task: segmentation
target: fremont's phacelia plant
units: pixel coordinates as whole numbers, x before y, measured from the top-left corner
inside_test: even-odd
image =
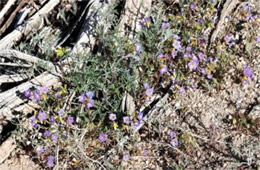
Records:
[[[42,122],[47,119],[47,116],[45,112],[39,112],[37,116],[37,119],[41,122]]]
[[[88,107],[86,108],[90,108],[94,106],[94,100],[92,99],[94,95],[94,93],[90,91],[82,94],[78,97],[79,101],[80,102],[86,105]]]
[[[74,117],[70,116],[67,118],[66,124],[67,122],[67,125],[70,125],[74,123]]]
[[[128,124],[130,124],[131,118],[130,120],[130,116],[124,116],[123,119],[123,123]]]

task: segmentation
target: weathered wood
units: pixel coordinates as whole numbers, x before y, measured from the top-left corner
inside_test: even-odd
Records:
[[[54,7],[60,3],[60,0],[51,0],[42,8],[34,15],[30,18],[28,22],[18,27],[13,31],[0,40],[0,50],[4,49],[8,49],[10,48],[18,41],[24,36],[28,35],[30,32],[34,32],[40,29],[42,25],[43,21],[43,17],[49,13]]]
[[[16,0],[8,0],[6,4],[2,10],[0,12],[0,25],[1,25],[3,21],[5,16],[13,5],[15,4]]]
[[[87,53],[92,50],[95,44],[96,40],[97,33],[97,29],[103,27],[101,26],[106,26],[105,30],[109,28],[111,24],[112,23],[105,23],[105,22],[100,13],[104,14],[109,13],[110,10],[111,12],[111,6],[114,2],[114,0],[99,1],[91,0],[89,4],[89,9],[85,18],[85,20],[82,28],[77,39],[75,47],[73,49],[73,53]]]
[[[0,78],[0,84],[3,83],[10,83],[22,81],[27,79],[30,77],[26,74],[16,74],[12,75],[1,75]]]
[[[140,22],[142,21],[144,16],[146,16],[147,12],[150,11],[152,3],[152,0],[126,0],[126,2],[123,13],[121,17],[121,20],[119,24],[119,29],[121,36],[127,36],[132,39],[133,39],[136,33],[141,30]]]
[[[10,155],[12,151],[16,148],[16,143],[14,138],[13,137],[9,137],[0,147],[0,164],[4,162]]]
[[[0,65],[5,66],[19,67],[32,67],[32,64],[26,64],[12,63],[4,63],[0,62]]]
[[[240,4],[239,0],[226,0],[226,1],[223,8],[221,12],[220,19],[217,25],[215,30],[213,32],[210,39],[210,44],[212,44],[214,42],[220,31],[223,26],[225,19],[236,6],[239,2]]]
[[[34,87],[36,88],[43,85],[44,83],[44,85],[49,87],[54,85],[58,83],[60,79],[56,76],[48,73],[49,72],[44,72],[44,73],[33,79],[18,86],[6,91],[2,93],[0,93],[0,115],[2,115],[6,117],[8,119],[12,118],[12,110],[18,106],[24,103],[25,103],[24,99],[22,98],[24,91],[28,89],[29,88]]]
[[[8,49],[9,50],[0,50],[0,56],[2,56],[10,59],[14,58],[26,61],[34,64],[38,64],[39,66],[40,67],[46,70],[55,75],[60,76],[62,75],[59,72],[58,66],[57,68],[52,62],[46,61],[34,56],[20,52],[20,51]]]

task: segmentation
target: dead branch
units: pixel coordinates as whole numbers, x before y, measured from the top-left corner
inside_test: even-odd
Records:
[[[6,5],[4,7],[0,12],[0,25],[1,25],[3,21],[5,16],[13,5],[15,4],[16,0],[8,0]]]
[[[58,70],[59,70],[58,67],[57,67],[51,62],[40,59],[37,57],[27,54],[21,52],[16,50],[11,50],[7,49],[9,50],[0,50],[0,56],[2,56],[11,59],[14,57],[18,59],[26,61],[30,63],[37,64],[39,64],[39,68],[40,67],[46,70],[55,75],[60,76],[62,76],[61,75]]]
[[[216,27],[216,28],[212,34],[211,38],[210,39],[210,44],[212,44],[215,40],[218,35],[219,32],[223,26],[225,19],[236,6],[239,2],[240,4],[239,0],[226,0],[226,1],[223,8],[221,12],[220,19]]]
[[[16,74],[12,75],[1,75],[0,78],[0,84],[3,83],[10,83],[22,81],[27,79],[30,77],[26,74]]]
[[[28,22],[18,27],[13,31],[0,40],[0,50],[4,49],[8,49],[10,48],[18,41],[24,36],[28,35],[30,32],[34,32],[40,29],[43,24],[43,17],[49,13],[55,6],[59,4],[60,0],[51,0],[42,8],[34,15],[30,18]]]

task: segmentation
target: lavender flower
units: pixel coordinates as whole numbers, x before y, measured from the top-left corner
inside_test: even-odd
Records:
[[[148,83],[144,83],[144,86],[147,90],[147,88],[151,88],[150,87]]]
[[[172,35],[175,40],[179,40],[180,38],[178,35],[174,34]]]
[[[208,74],[207,77],[208,79],[212,79],[213,78],[213,74]]]
[[[48,160],[47,162],[47,166],[50,168],[52,168],[54,165],[54,161],[52,160]]]
[[[201,52],[200,52],[198,56],[200,60],[203,60],[205,58],[205,54]]]
[[[41,122],[42,122],[47,119],[47,116],[45,112],[39,112],[37,116],[38,120]]]
[[[199,61],[195,55],[193,53],[193,60],[188,63],[188,66],[191,71],[194,70],[196,70],[199,64]]]
[[[182,85],[179,90],[179,94],[183,94],[185,91],[185,89]]]
[[[24,96],[29,98],[31,94],[31,90],[30,89],[26,89],[28,90],[24,91]]]
[[[116,114],[112,113],[110,113],[109,118],[109,120],[114,121],[118,118],[117,117]]]
[[[50,131],[46,130],[43,135],[47,137],[51,135]]]
[[[171,131],[170,134],[169,134],[171,139],[174,139],[176,137],[176,133],[173,131]]]
[[[192,51],[192,46],[191,48],[190,46],[186,48],[186,52],[191,53]]]
[[[136,43],[135,45],[135,49],[136,55],[139,55],[141,51],[141,44],[140,43]]]
[[[193,10],[197,9],[196,8],[196,3],[192,2],[190,5],[190,8]]]
[[[99,136],[99,140],[102,142],[105,142],[107,139],[107,135],[103,133],[102,132]]]
[[[54,162],[55,158],[53,155],[49,155],[51,156],[48,156],[48,160],[53,160]]]
[[[58,135],[57,134],[53,134],[51,135],[51,139],[53,142],[57,142],[58,140]]]
[[[166,29],[169,28],[169,23],[163,22],[162,25],[162,29]]]
[[[127,116],[123,117],[123,122],[126,124],[130,124],[130,116]]]
[[[260,35],[258,35],[257,38],[257,43],[260,43]]]
[[[141,121],[137,120],[139,121],[137,121],[134,123],[134,127],[137,128],[141,125]]]
[[[164,73],[168,72],[168,68],[167,65],[161,65],[160,74],[164,74]]]
[[[129,154],[125,154],[124,156],[123,154],[123,161],[127,162],[129,160],[130,156]]]
[[[172,139],[170,143],[173,147],[179,146],[178,145],[178,140],[176,139]]]
[[[152,88],[147,88],[145,92],[145,94],[149,97],[151,97],[153,95],[154,91],[154,89]]]
[[[55,95],[55,97],[60,98],[62,97],[60,93],[58,92],[56,92]]]
[[[140,121],[144,120],[143,119],[143,112],[139,112],[137,116],[137,119]]]
[[[176,50],[181,51],[182,49],[181,42],[177,40],[175,40],[172,45]]]
[[[65,122],[69,125],[71,125],[74,121],[74,117],[70,116],[66,119],[68,120]]]
[[[91,91],[88,92],[87,91],[84,95],[84,93],[82,94],[78,97],[79,101],[79,102],[83,103],[88,107],[86,108],[90,108],[94,106],[94,100],[92,99],[94,95],[95,94]]]
[[[50,117],[50,121],[53,123],[56,123],[55,119],[53,115],[51,115]]]
[[[252,78],[253,76],[252,70],[247,66],[249,65],[247,65],[244,70],[243,72],[244,76],[248,78]]]
[[[60,117],[64,116],[65,112],[64,109],[61,109],[57,112]]]
[[[224,37],[224,40],[227,42],[225,43],[229,43],[231,41],[231,37],[227,35]]]
[[[47,94],[47,93],[49,90],[47,86],[43,86],[39,88],[40,93]]]
[[[31,125],[36,128],[38,127],[37,120],[35,116],[34,115],[30,121]]]

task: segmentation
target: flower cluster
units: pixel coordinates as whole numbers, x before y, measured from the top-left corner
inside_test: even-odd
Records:
[[[24,96],[28,98],[33,101],[37,101],[44,100],[47,98],[47,94],[49,90],[47,86],[42,86],[37,89],[35,90],[28,89],[25,91],[24,92]]]
[[[78,101],[86,105],[87,108],[92,108],[94,105],[94,100],[93,99],[94,93],[91,91],[81,94],[78,98],[80,100]]]
[[[176,133],[173,131],[170,132],[170,136],[171,142],[170,143],[173,147],[177,147],[178,145],[178,139],[176,137]]]

